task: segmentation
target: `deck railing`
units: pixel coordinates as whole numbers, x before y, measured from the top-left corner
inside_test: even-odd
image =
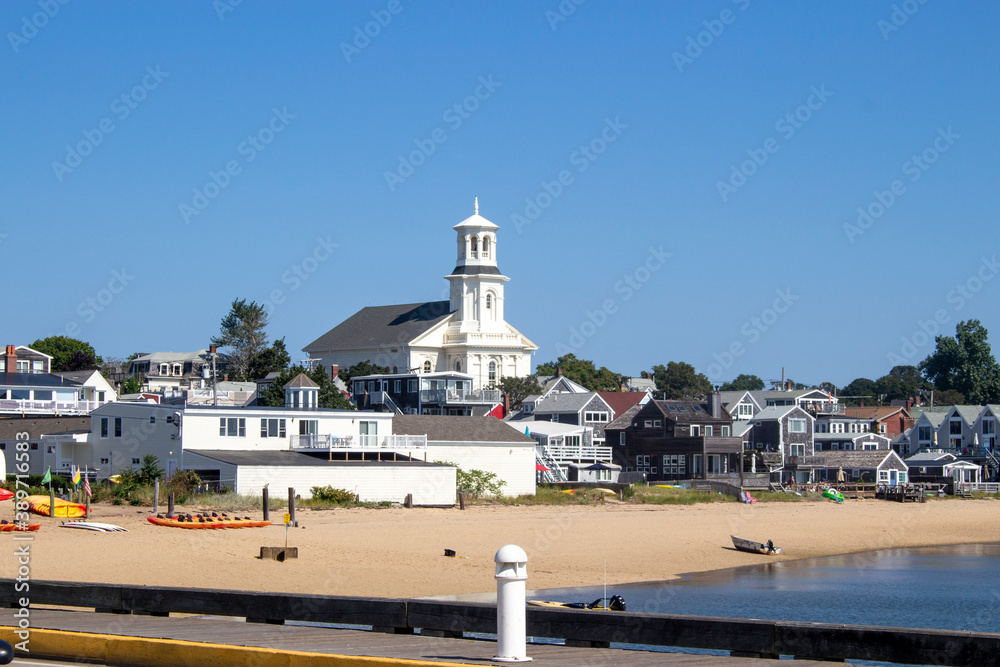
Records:
[[[417,449],[423,449],[427,447],[427,435],[360,435],[336,436],[328,434],[296,434],[291,436],[290,449],[300,449],[345,451],[343,450],[360,451],[391,450],[399,451]]]
[[[551,457],[560,462],[583,462],[588,461],[608,463],[612,461],[612,447],[596,446],[586,444],[578,445],[573,445],[559,444],[555,445],[549,444],[547,450]]]
[[[499,390],[486,389],[463,391],[448,389],[420,390],[420,402],[425,403],[448,404],[462,404],[475,403],[494,404],[500,402],[501,394]]]
[[[0,404],[0,413],[23,413],[68,414],[87,414],[108,401],[58,401],[52,400],[46,401],[11,399],[1,399]]]

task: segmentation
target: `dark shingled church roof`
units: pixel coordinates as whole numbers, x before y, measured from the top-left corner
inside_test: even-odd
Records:
[[[379,345],[404,345],[442,321],[451,313],[449,301],[436,301],[434,302],[368,307],[362,309],[305,347],[305,351],[320,351],[338,348],[369,347]]]

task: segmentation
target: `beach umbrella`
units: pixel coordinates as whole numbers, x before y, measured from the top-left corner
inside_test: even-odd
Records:
[[[536,471],[550,471],[551,469],[545,466],[540,464],[536,464]]]
[[[838,472],[837,476],[838,482],[844,482],[845,480],[845,475],[844,471],[842,467],[838,468]]]
[[[597,471],[611,470],[615,469],[611,467],[599,462],[583,468],[584,470],[593,471]]]

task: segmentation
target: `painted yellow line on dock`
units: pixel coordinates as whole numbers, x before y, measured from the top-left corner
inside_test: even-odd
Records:
[[[80,658],[103,662],[110,665],[129,665],[145,667],[200,667],[207,664],[216,667],[244,667],[249,664],[258,667],[439,667],[443,664],[462,666],[462,664],[409,659],[321,654],[254,647],[247,647],[140,637],[73,632],[43,629],[30,629],[29,654],[18,652],[21,657],[30,656],[68,658]],[[0,627],[0,638],[13,644],[19,641],[12,627]]]

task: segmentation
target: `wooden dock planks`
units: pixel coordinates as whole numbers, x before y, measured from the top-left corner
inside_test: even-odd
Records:
[[[296,625],[271,625],[249,624],[233,618],[177,617],[170,618],[134,615],[111,615],[92,612],[33,608],[31,618],[33,627],[68,631],[156,638],[332,654],[436,661],[444,663],[485,663],[495,655],[496,642],[467,639],[438,638],[415,635],[398,635],[358,630],[345,630]],[[796,660],[786,661],[723,656],[585,648],[546,644],[530,644],[527,651],[535,664],[557,667],[567,666],[610,667],[626,664],[637,667],[826,667],[841,663]],[[13,616],[0,614],[0,625],[14,626]]]

